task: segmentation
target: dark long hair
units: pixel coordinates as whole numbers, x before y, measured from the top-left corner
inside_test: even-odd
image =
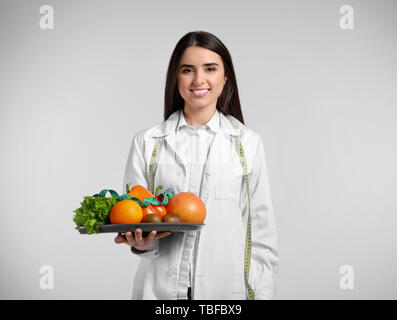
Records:
[[[195,46],[205,48],[218,54],[222,59],[227,80],[224,86],[221,94],[218,98],[216,108],[224,114],[230,114],[244,124],[240,103],[236,79],[231,56],[228,50],[222,42],[213,34],[203,31],[194,31],[186,34],[180,39],[175,48],[170,59],[166,78],[165,97],[164,120],[167,120],[172,113],[180,109],[184,109],[184,101],[179,92],[177,82],[177,74],[180,61],[185,51],[188,47]]]

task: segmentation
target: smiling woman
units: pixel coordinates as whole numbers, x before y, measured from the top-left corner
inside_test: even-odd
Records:
[[[185,113],[188,121],[192,122],[192,112],[201,113],[201,111],[207,109],[216,110],[217,101],[222,92],[227,79],[225,75],[222,59],[218,54],[205,48],[194,46],[187,48],[181,59],[178,75],[177,76],[178,90],[184,101]],[[201,63],[201,61],[216,61],[210,62]]]
[[[209,106],[214,107],[224,114],[230,114],[244,124],[243,116],[241,110],[237,84],[231,56],[223,43],[215,36],[207,32],[199,32],[188,33],[179,40],[170,59],[166,82],[165,97],[164,120],[168,119],[171,114],[176,111],[182,109],[187,105],[185,112],[188,114],[191,108]]]
[[[180,39],[172,53],[168,68],[165,94],[164,121],[148,129],[139,131],[134,137],[127,162],[123,186],[130,182],[148,187],[155,183],[173,187],[176,196],[188,193],[203,202],[200,212],[180,203],[167,210],[188,218],[194,223],[201,215],[205,217],[205,224],[202,231],[143,236],[137,228],[135,235],[126,232],[126,238],[116,238],[116,242],[130,244],[132,252],[142,257],[135,277],[132,299],[203,299],[207,300],[222,299],[269,299],[274,295],[278,258],[276,230],[266,168],[265,155],[261,138],[254,130],[247,128],[244,124],[231,56],[222,42],[215,36],[207,32],[199,31],[188,33]],[[157,166],[152,162],[154,153],[157,157]]]

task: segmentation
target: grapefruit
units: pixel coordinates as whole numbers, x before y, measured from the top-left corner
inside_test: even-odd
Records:
[[[205,219],[206,215],[206,208],[204,203],[199,196],[194,193],[190,192],[182,192],[175,195],[171,198],[166,206],[166,210],[167,214],[172,213],[180,215],[183,221],[189,223],[203,223]]]

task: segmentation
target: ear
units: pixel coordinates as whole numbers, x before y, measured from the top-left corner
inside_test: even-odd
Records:
[[[226,84],[227,78],[225,75],[224,84]]]

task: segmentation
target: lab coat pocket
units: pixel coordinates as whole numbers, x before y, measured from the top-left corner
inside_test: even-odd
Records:
[[[241,187],[243,182],[243,170],[241,164],[227,164],[218,166],[215,176],[215,198],[220,199],[232,200],[236,201],[239,200],[240,196]]]
[[[233,293],[239,293],[237,294],[245,293],[246,289],[245,287],[244,268],[244,240],[241,236],[233,235],[233,241],[234,249],[235,251],[233,255],[233,285],[232,287]]]
[[[159,191],[162,192],[169,188],[173,189],[176,194],[184,190],[184,175],[183,168],[176,164],[161,164],[157,164],[157,165],[154,183],[155,190],[158,185],[162,185],[164,187]]]

